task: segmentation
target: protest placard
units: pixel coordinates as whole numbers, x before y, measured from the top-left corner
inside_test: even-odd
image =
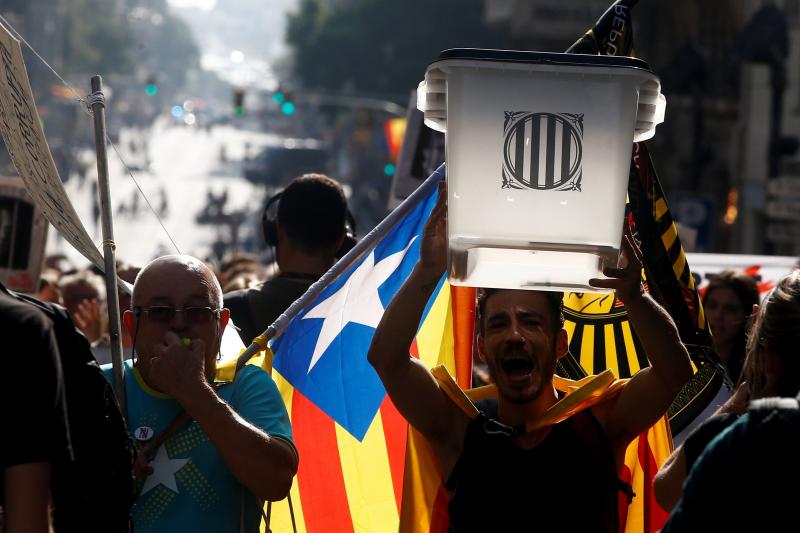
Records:
[[[103,269],[103,259],[96,246],[86,231],[68,197],[57,171],[39,120],[19,42],[0,23],[0,131],[11,158],[31,198],[46,218],[68,242],[97,267]]]

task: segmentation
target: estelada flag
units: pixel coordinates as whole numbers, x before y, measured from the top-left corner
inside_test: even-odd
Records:
[[[292,425],[294,441],[300,456],[299,470],[291,491],[292,513],[287,501],[273,504],[270,523],[272,531],[292,531],[292,519],[299,531],[338,532],[363,531],[376,532],[397,531],[402,509],[404,486],[412,486],[418,470],[413,460],[411,469],[406,466],[408,425],[393,406],[379,378],[366,358],[374,331],[386,307],[418,261],[422,230],[438,194],[435,189],[342,275],[322,291],[314,301],[292,319],[283,334],[273,342],[274,359],[273,376],[284,399]],[[445,365],[467,388],[471,362],[474,290],[453,290],[443,278],[427,305],[411,353],[429,366]],[[454,321],[453,307],[466,306],[458,321]],[[456,337],[469,342],[456,342]]]
[[[299,315],[276,345],[275,377],[290,413],[301,462],[292,497],[298,531],[395,531],[399,527],[401,531],[444,531],[448,528],[447,499],[434,456],[422,438],[407,426],[386,396],[365,358],[370,338],[387,303],[417,260],[422,227],[435,199],[431,196],[420,204],[426,206],[408,215],[400,234],[393,231],[347,274],[322,293],[318,300]],[[573,357],[563,359],[558,373],[573,380],[611,368],[621,377],[632,374],[649,364],[628,324],[624,309],[613,297],[601,295],[602,300],[584,300],[598,295],[568,294],[566,300]],[[442,282],[427,307],[411,353],[431,367],[443,364],[463,388],[468,388],[474,320],[474,292],[464,294]],[[626,454],[623,476],[632,483],[636,496],[631,504],[620,501],[620,515],[626,531],[656,531],[667,515],[657,507],[652,496],[652,476],[671,450],[670,429],[664,419],[631,444]],[[630,9],[635,2],[617,1],[590,32],[587,44],[609,42],[611,29],[629,36],[618,43],[631,42]],[[649,199],[655,221],[672,224],[657,197],[634,195],[629,210],[641,242],[644,223],[640,224],[645,199]],[[273,506],[272,531],[292,531],[286,503]],[[644,245],[646,278],[653,286],[659,281],[651,254],[650,243]],[[650,291],[658,298],[671,287],[666,283],[660,292]],[[700,304],[693,309],[702,318]],[[672,275],[680,283],[684,275]]]

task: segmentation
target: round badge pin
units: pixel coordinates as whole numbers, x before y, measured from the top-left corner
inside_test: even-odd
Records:
[[[154,431],[151,427],[145,426],[140,426],[135,430],[134,435],[135,439],[139,441],[144,442],[149,441],[153,437]]]

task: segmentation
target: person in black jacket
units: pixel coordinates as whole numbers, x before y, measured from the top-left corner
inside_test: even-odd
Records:
[[[14,322],[2,320],[2,332],[12,332],[4,338],[11,343],[9,351],[0,351],[0,359],[12,367],[2,368],[3,385],[0,389],[1,407],[9,409],[0,422],[12,430],[3,429],[0,447],[13,444],[15,435],[24,443],[27,434],[36,439],[37,445],[30,444],[31,451],[50,443],[55,451],[50,458],[50,491],[53,503],[53,528],[57,533],[76,531],[83,533],[124,533],[129,531],[130,521],[129,511],[133,500],[133,482],[134,448],[112,389],[94,358],[88,340],[76,327],[65,308],[8,290],[0,283],[0,298],[44,319],[40,327],[51,332],[55,346],[53,354],[63,377],[63,395],[70,453],[64,453],[60,433],[47,439],[40,438],[42,429],[38,424],[35,430],[28,431],[13,414],[26,409],[26,402],[35,406],[39,401],[28,401],[28,396],[39,398],[34,391],[41,386],[49,387],[47,372],[41,376],[43,385],[19,365],[28,365],[26,344],[23,335],[24,329],[14,326]],[[15,401],[5,401],[5,394],[11,394]],[[25,396],[18,396],[21,386],[25,392]],[[45,428],[50,422],[39,421]],[[29,422],[36,424],[35,415]]]
[[[231,318],[240,331],[241,340],[247,345],[260,334],[333,265],[336,260],[354,245],[354,221],[347,208],[347,203],[343,189],[337,181],[322,174],[306,174],[292,180],[284,190],[270,199],[265,207],[262,222],[266,243],[274,247],[279,271],[277,276],[253,288],[233,291],[224,295],[224,305],[231,310]]]
[[[0,328],[4,333],[4,346],[0,360],[0,425],[3,429],[0,441],[0,499],[4,517],[0,522],[0,529],[12,533],[16,531],[49,532],[51,525],[51,485],[54,464],[72,458],[61,364],[52,322],[39,310],[12,297],[0,286]]]

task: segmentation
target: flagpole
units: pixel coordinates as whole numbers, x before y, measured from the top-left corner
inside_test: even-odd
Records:
[[[98,175],[98,192],[101,211],[105,282],[107,294],[107,310],[109,317],[109,333],[114,391],[124,417],[127,421],[127,415],[120,327],[119,305],[117,288],[118,284],[115,261],[115,246],[110,199],[110,190],[108,176],[108,164],[106,148],[105,98],[102,89],[102,77],[97,75],[91,78],[91,94],[88,101],[93,114],[95,145]]]
[[[258,352],[265,349],[268,341],[282,334],[291,319],[316,298],[324,289],[357,261],[367,251],[382,238],[407,214],[425,197],[430,193],[445,176],[445,164],[443,163],[410,195],[382,221],[363,238],[316,282],[260,335],[256,337],[244,352],[238,358],[237,367],[245,363]]]

